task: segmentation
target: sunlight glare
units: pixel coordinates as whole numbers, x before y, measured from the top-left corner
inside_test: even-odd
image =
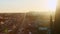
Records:
[[[49,0],[48,5],[48,9],[49,7],[50,12],[55,12],[57,3],[57,0]]]

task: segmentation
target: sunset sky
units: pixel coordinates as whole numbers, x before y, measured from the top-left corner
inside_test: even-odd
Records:
[[[55,11],[57,2],[57,0],[0,0],[0,13],[3,12],[21,12],[34,11],[47,11],[52,10],[50,11]]]

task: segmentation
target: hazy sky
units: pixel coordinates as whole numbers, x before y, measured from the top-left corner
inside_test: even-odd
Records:
[[[44,11],[53,10],[54,11],[56,7],[56,0],[0,0],[0,12],[13,12],[11,11],[16,12],[21,12],[24,11],[22,12],[29,11]]]

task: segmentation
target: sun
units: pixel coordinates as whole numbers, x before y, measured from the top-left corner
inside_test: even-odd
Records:
[[[48,3],[48,7],[51,12],[55,12],[57,4],[57,0],[49,0]]]
[[[44,12],[47,11],[45,12],[50,12],[51,13],[56,11],[57,1],[58,0],[40,0],[39,3],[35,3],[35,6],[34,3],[32,8],[30,8],[34,11],[42,12],[40,11]]]

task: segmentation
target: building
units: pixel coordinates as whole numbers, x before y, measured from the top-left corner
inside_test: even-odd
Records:
[[[54,28],[54,32],[53,30],[54,34],[60,34],[60,0],[58,0],[58,3],[55,16]]]

